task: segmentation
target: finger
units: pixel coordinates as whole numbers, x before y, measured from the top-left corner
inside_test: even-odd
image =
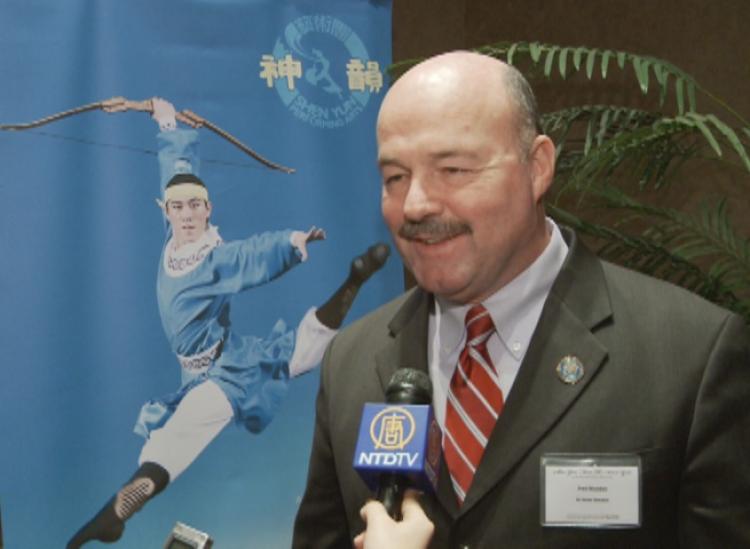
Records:
[[[426,516],[418,500],[419,492],[412,490],[408,490],[405,494],[402,504],[402,513],[404,520],[413,519]]]
[[[364,532],[356,536],[353,541],[353,545],[355,549],[363,549],[364,547],[364,539],[365,535]]]
[[[310,241],[323,240],[325,239],[325,233],[322,229],[316,228],[312,228],[305,233],[305,237],[306,241]]]
[[[105,111],[109,113],[118,112],[125,110],[125,98],[121,96],[117,96],[106,100],[102,102],[102,107]]]
[[[434,524],[430,521],[419,502],[420,493],[413,490],[406,491],[402,505],[402,514],[404,522],[409,522],[412,526],[412,533],[416,536],[424,540],[425,543],[430,540],[434,532]]]
[[[180,112],[177,112],[175,115],[177,120],[186,124],[194,128],[198,128],[198,124],[192,119],[186,116]]]
[[[205,123],[205,119],[192,111],[188,109],[184,109],[182,112],[185,116],[193,120],[197,125],[197,126],[201,126]]]
[[[361,508],[359,513],[362,520],[366,523],[367,521],[368,514],[370,507],[376,502],[373,500],[368,500]]]
[[[106,105],[122,104],[125,100],[125,96],[115,96],[110,98],[103,101],[103,104]]]
[[[388,526],[385,524],[394,522],[390,517],[381,502],[373,500],[370,500],[363,508],[364,515],[363,519],[366,523],[368,527],[376,531],[381,531]]]

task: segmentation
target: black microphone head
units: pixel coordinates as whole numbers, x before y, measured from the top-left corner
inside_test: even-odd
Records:
[[[429,376],[423,371],[410,368],[399,368],[392,376],[386,389],[385,399],[387,403],[396,404],[431,404],[432,398],[432,385]]]

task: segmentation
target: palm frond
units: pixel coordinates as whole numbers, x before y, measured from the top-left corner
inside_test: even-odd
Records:
[[[583,140],[571,141],[570,136],[576,129],[571,126],[566,128],[567,133],[558,144],[558,158],[570,156],[578,160],[573,163],[564,158],[560,165],[570,169],[560,169],[558,181],[562,186],[572,186],[577,192],[586,193],[593,187],[606,184],[618,173],[624,173],[643,188],[650,185],[658,189],[665,183],[670,166],[679,164],[680,160],[694,155],[696,150],[695,135],[699,133],[696,127],[677,124],[648,125],[649,119],[646,113],[638,114],[631,110],[621,122],[610,123],[610,119],[599,113],[585,110],[576,121],[587,123]],[[563,127],[564,121],[558,119],[557,123]]]
[[[628,167],[627,176],[644,188],[650,185],[657,189],[668,181],[668,175],[686,160],[698,155],[701,150],[701,143],[705,143],[716,157],[726,157],[727,150],[734,152],[744,170],[750,173],[750,156],[738,133],[715,116],[690,113],[672,118],[662,117],[649,111],[606,105],[583,105],[542,115],[542,128],[557,142],[557,153],[561,168],[559,180],[565,185],[572,185],[585,193],[594,182],[605,183],[624,166]]]
[[[750,322],[750,300],[740,297],[735,291],[736,284],[727,283],[727,269],[714,268],[706,272],[688,260],[669,249],[670,240],[667,236],[661,240],[655,236],[661,231],[652,229],[643,235],[632,235],[608,226],[587,221],[566,210],[553,205],[548,205],[549,214],[559,222],[574,228],[580,234],[584,234],[604,242],[596,252],[600,257],[639,271],[671,282],[681,286],[742,315]]]
[[[750,240],[737,235],[727,211],[727,201],[723,199],[714,204],[704,203],[696,214],[688,213],[671,208],[663,208],[640,202],[617,187],[608,186],[599,189],[597,195],[607,207],[631,214],[631,219],[645,219],[649,223],[641,236],[668,249],[671,255],[686,262],[699,263],[703,261],[710,264],[715,273],[722,273],[722,278],[727,286],[735,290],[742,290],[750,279]]]
[[[614,60],[621,71],[630,66],[643,94],[647,94],[652,89],[654,79],[659,89],[659,105],[664,105],[669,94],[670,79],[674,84],[674,94],[678,107],[678,114],[696,110],[696,81],[687,73],[678,67],[662,59],[617,50],[581,47],[565,47],[537,42],[500,42],[479,48],[478,52],[502,59],[510,64],[518,66],[528,62],[535,66],[543,65],[543,75],[548,79],[553,75],[555,67],[563,79],[575,73],[583,73],[589,81],[596,75],[604,79],[608,78],[610,66]],[[687,94],[687,106],[685,102],[685,94]]]

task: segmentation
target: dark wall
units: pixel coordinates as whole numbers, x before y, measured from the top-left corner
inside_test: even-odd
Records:
[[[750,0],[393,0],[393,60],[429,55],[454,49],[475,47],[498,41],[537,41],[568,45],[617,49],[664,58],[691,74],[706,88],[725,99],[746,118],[750,118]]]

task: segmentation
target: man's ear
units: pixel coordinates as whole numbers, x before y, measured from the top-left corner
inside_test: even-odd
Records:
[[[551,185],[554,178],[556,155],[555,145],[549,137],[545,135],[538,135],[534,140],[530,152],[528,161],[530,165],[532,180],[532,184],[535,202],[540,203]]]

